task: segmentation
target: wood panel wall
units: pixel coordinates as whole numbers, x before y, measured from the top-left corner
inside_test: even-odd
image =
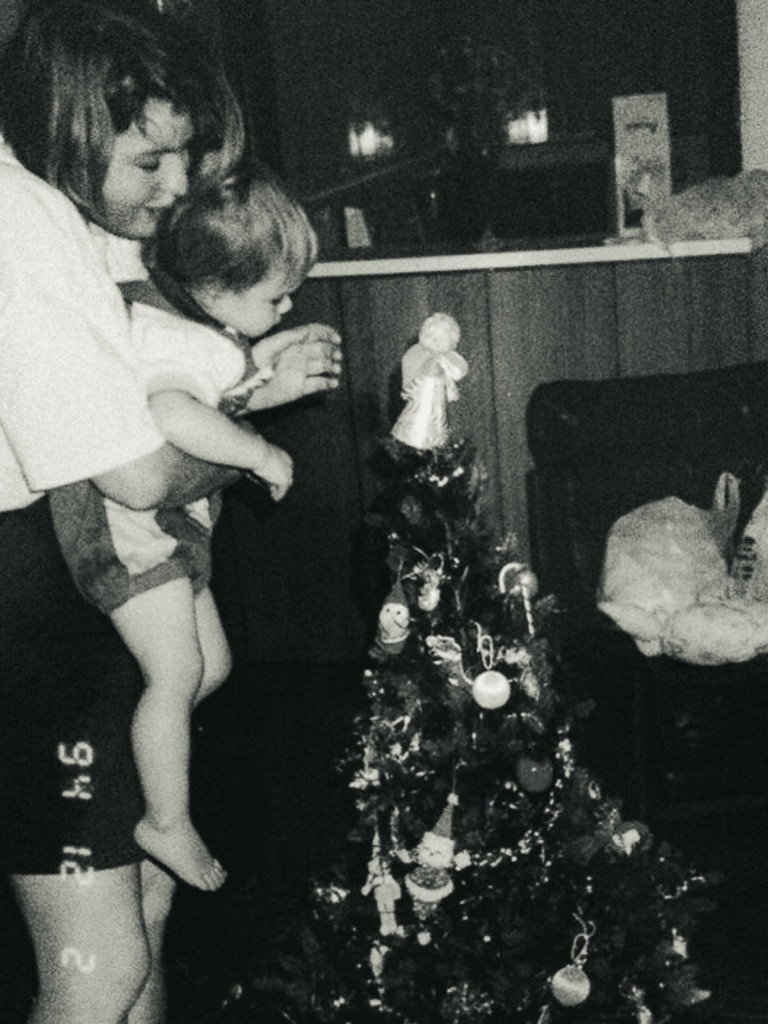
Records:
[[[310,279],[298,295],[293,316],[298,323],[311,319],[332,323],[344,337],[345,371],[343,386],[336,394],[280,412],[264,425],[265,432],[292,452],[296,461],[296,485],[284,504],[255,515],[252,498],[240,494],[229,527],[239,552],[238,583],[229,587],[232,603],[240,606],[241,640],[249,657],[324,661],[345,660],[363,651],[375,621],[375,609],[368,606],[358,558],[359,529],[378,485],[370,463],[378,440],[388,432],[401,408],[399,363],[426,316],[439,310],[454,315],[462,329],[461,350],[470,363],[470,374],[460,384],[460,400],[448,409],[453,431],[472,439],[488,474],[486,513],[498,535],[515,534],[522,560],[529,557],[526,488],[529,463],[524,418],[528,397],[539,382],[566,378],[585,379],[694,370],[768,357],[768,296],[766,256],[738,255],[457,272]]]

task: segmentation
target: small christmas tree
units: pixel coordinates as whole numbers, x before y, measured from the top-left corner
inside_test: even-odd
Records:
[[[580,710],[559,677],[547,629],[554,603],[537,595],[537,577],[515,557],[513,540],[494,543],[480,515],[483,479],[470,444],[448,437],[445,409],[467,367],[455,351],[459,328],[452,319],[438,313],[426,321],[417,344],[403,359],[406,408],[382,450],[387,471],[371,523],[386,542],[389,576],[365,680],[369,704],[357,723],[353,749],[344,764],[359,812],[349,860],[316,886],[314,921],[295,964],[307,966],[304,987],[294,979],[290,992],[295,1004],[328,1024],[346,1024],[377,1019],[405,1024],[487,1024],[618,1021],[657,1024],[706,998],[687,953],[690,931],[707,900],[708,881],[654,839],[643,822],[623,820],[620,801],[603,796],[599,783],[579,765],[571,733]]]

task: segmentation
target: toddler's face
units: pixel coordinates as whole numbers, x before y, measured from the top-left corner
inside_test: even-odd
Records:
[[[291,295],[285,291],[285,280],[280,276],[267,278],[241,292],[208,289],[194,296],[203,309],[219,322],[250,338],[259,338],[279,323],[282,318],[292,307]]]

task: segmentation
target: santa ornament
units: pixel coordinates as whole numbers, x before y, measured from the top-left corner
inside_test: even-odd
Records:
[[[424,321],[420,330],[418,342],[409,348],[402,359],[402,396],[407,404],[390,432],[401,443],[420,450],[430,450],[444,445],[448,441],[447,403],[458,399],[459,394],[456,382],[468,374],[468,363],[456,350],[460,336],[460,327],[453,317],[444,313],[434,313]]]
[[[458,803],[458,798],[454,792],[448,796],[445,808],[433,829],[425,833],[413,856],[416,866],[405,880],[406,887],[413,900],[416,914],[421,920],[425,920],[439,902],[453,892],[454,884],[449,871],[455,866],[455,841],[452,836],[452,825],[453,809]]]

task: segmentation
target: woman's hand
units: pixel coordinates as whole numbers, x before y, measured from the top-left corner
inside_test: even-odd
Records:
[[[273,366],[272,378],[254,392],[249,403],[249,411],[255,411],[292,402],[309,395],[338,388],[341,369],[341,339],[337,332],[328,325],[314,323],[279,332],[256,343],[251,349],[256,367]]]

